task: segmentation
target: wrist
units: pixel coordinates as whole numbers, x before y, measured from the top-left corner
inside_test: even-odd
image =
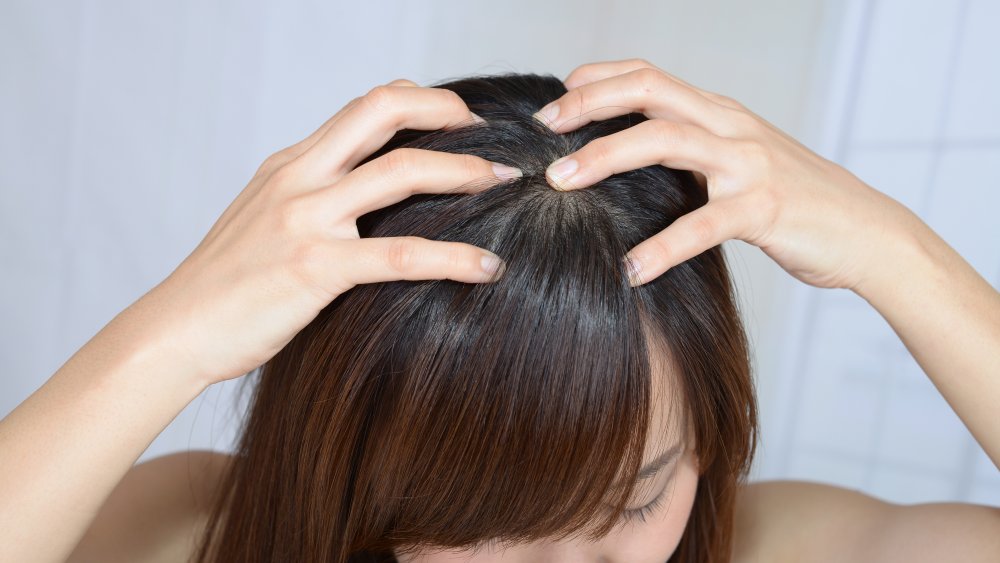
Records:
[[[879,241],[872,241],[873,254],[864,276],[850,289],[873,305],[906,292],[909,282],[924,282],[938,278],[955,252],[918,216],[899,202],[892,200],[895,205],[891,221],[886,221],[887,226],[880,234]]]
[[[178,397],[195,397],[211,384],[207,377],[196,369],[175,337],[157,330],[158,325],[152,322],[151,312],[146,310],[145,297],[131,305],[116,316],[102,332],[108,331],[107,336],[118,356],[119,373],[126,374],[130,378],[139,378],[159,389],[177,393]]]

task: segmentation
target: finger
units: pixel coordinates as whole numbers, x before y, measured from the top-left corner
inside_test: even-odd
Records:
[[[329,128],[341,116],[356,103],[359,101],[360,97],[352,100],[343,108],[326,121],[323,125],[307,138],[294,145],[302,150],[297,151],[293,151],[292,158],[296,157],[315,143]],[[388,86],[418,87],[418,84],[408,79],[396,79],[386,84]]]
[[[310,148],[318,139],[322,137],[330,127],[336,121],[360,99],[356,98],[349,102],[339,111],[329,118],[318,128],[306,138],[277,152],[272,156],[269,165],[276,167],[283,165],[297,157]],[[389,86],[417,86],[417,84],[407,79],[397,79],[388,83]]]
[[[649,68],[658,70],[671,79],[695,91],[716,103],[735,109],[741,109],[743,105],[730,98],[699,88],[667,72],[643,59],[634,58],[624,60],[594,63],[582,65],[573,70],[563,82],[567,89],[575,88],[593,82],[640,69]]]
[[[353,268],[346,268],[350,285],[398,280],[418,280],[445,279],[473,283],[495,281],[503,275],[504,264],[497,256],[490,252],[467,243],[431,240],[413,236],[364,238],[350,242],[351,254],[356,263]],[[498,261],[498,268],[491,269],[490,261]]]
[[[668,73],[659,67],[641,58],[630,58],[621,60],[591,63],[581,65],[572,71],[563,82],[567,89],[575,88],[585,84],[644,68],[654,69],[664,73],[668,77],[684,85],[697,90],[697,88],[675,76]]]
[[[658,277],[671,268],[727,240],[739,237],[743,223],[740,219],[742,211],[732,204],[724,201],[711,201],[703,206],[679,217],[667,228],[632,248],[625,256],[637,267],[637,272],[631,282],[632,286],[644,284]]]
[[[556,132],[567,132],[592,122],[639,111],[650,118],[659,118],[698,125],[716,134],[729,136],[735,133],[731,115],[733,110],[715,103],[702,96],[690,88],[671,79],[657,69],[643,68],[580,86],[571,90],[539,111],[535,116]]]
[[[456,154],[413,148],[400,148],[391,151],[356,168],[331,187],[319,189],[308,197],[316,197],[319,213],[335,213],[342,216],[356,217],[403,200],[417,193],[449,193],[453,192],[474,193],[495,185],[501,181],[522,176],[521,170],[466,154]]]
[[[735,154],[738,141],[715,135],[698,126],[659,119],[652,119],[615,133],[594,139],[577,151],[555,161],[546,169],[546,178],[555,189],[570,190],[586,187],[617,173],[657,164],[676,169],[697,171],[709,178],[719,173],[731,162],[727,155]]]
[[[340,111],[329,118],[318,128],[307,137],[270,155],[261,165],[258,169],[257,174],[269,174],[290,162],[299,156],[315,143],[344,112],[357,102],[357,97],[344,106]]]
[[[313,188],[333,183],[363,159],[382,146],[400,129],[431,130],[465,125],[475,122],[475,118],[461,98],[454,92],[441,88],[407,87],[382,85],[374,88],[363,96],[306,151],[288,166],[293,167],[295,176],[300,178],[304,187]]]

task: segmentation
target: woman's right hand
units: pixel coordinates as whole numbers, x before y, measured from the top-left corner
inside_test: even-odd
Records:
[[[456,93],[445,89],[421,87],[410,81],[396,80],[355,98],[309,137],[267,158],[245,189],[232,202],[193,252],[163,281],[129,308],[143,310],[146,344],[169,347],[205,386],[248,373],[274,356],[329,303],[356,284],[397,280],[449,279],[467,282],[491,281],[503,272],[491,274],[489,259],[500,259],[486,250],[460,242],[434,241],[416,237],[360,238],[356,223],[358,216],[402,200],[415,193],[476,192],[521,173],[515,169],[499,168],[479,157],[415,149],[396,149],[355,169],[358,163],[378,149],[401,128],[427,130],[481,123]]]

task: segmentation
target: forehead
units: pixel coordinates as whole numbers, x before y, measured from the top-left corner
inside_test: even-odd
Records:
[[[685,453],[693,445],[689,433],[685,435],[685,407],[679,384],[681,379],[679,369],[671,351],[661,338],[655,338],[647,329],[646,340],[650,366],[651,388],[649,422],[641,465],[645,467],[675,446],[679,446],[679,456],[683,457]],[[641,479],[636,483],[639,487],[634,494],[643,495],[645,490],[657,483],[654,479]],[[623,475],[619,475],[618,483],[624,483],[627,478]]]
[[[652,398],[651,405],[652,413],[644,458],[644,463],[654,458],[660,453],[685,439],[683,395],[680,391],[680,369],[667,345],[663,341],[650,335],[647,330],[647,343],[649,351],[652,381],[651,388]]]

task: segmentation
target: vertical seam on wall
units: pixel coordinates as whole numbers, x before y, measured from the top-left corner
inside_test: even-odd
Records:
[[[969,4],[968,0],[960,0],[957,10],[956,23],[953,34],[945,80],[946,85],[940,104],[938,116],[930,146],[931,152],[929,168],[920,198],[919,208],[921,217],[929,218],[928,213],[928,208],[930,197],[939,169],[940,162],[946,145],[944,138],[951,113],[950,111],[954,89],[954,85],[960,54]]]
[[[801,397],[803,390],[803,380],[812,348],[816,344],[813,338],[819,312],[820,290],[810,289],[804,304],[805,310],[800,341],[804,345],[794,363],[795,368],[790,379],[792,388],[790,394],[791,403],[783,428],[783,445],[779,466],[783,473],[788,473],[791,462],[792,452],[795,446],[796,424],[801,414]],[[875,0],[862,0],[863,4],[861,22],[861,30],[858,36],[858,47],[854,52],[848,87],[848,99],[845,105],[843,122],[845,123],[832,155],[834,161],[844,163],[847,144],[852,135],[858,95],[861,71],[870,33]]]

